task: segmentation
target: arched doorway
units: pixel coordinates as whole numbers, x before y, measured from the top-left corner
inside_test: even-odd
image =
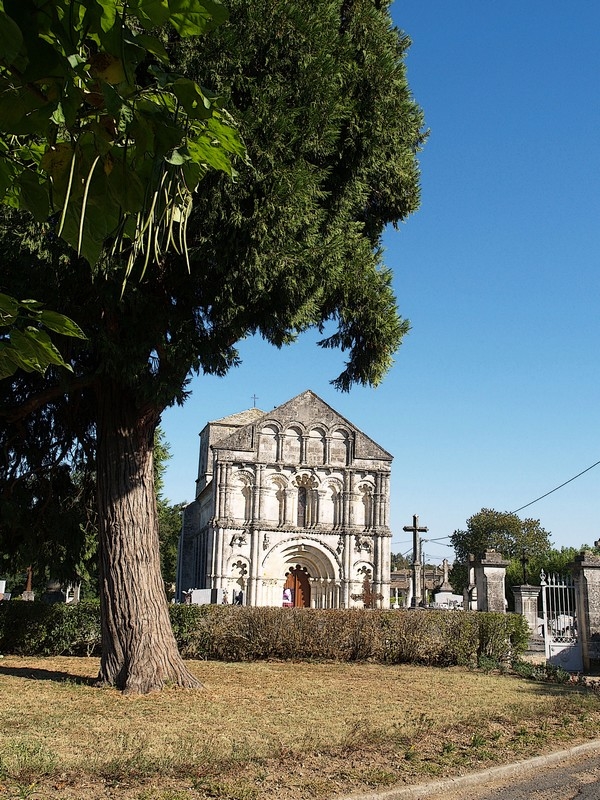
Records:
[[[302,567],[298,564],[286,573],[286,581],[284,585],[283,596],[283,603],[284,607],[302,607],[306,608],[310,607],[311,589],[309,579],[310,576],[306,567]]]
[[[340,608],[341,602],[343,567],[340,554],[322,542],[306,537],[294,537],[280,542],[265,553],[262,564],[262,593],[257,595],[257,605],[321,608]],[[302,595],[297,597],[298,582],[301,582]],[[282,592],[289,590],[285,599]]]

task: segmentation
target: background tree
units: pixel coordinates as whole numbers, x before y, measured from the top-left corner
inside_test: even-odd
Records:
[[[0,459],[0,575],[8,579],[8,590],[18,594],[25,588],[27,571],[31,569],[34,591],[39,594],[44,592],[48,580],[57,579],[62,583],[81,583],[81,597],[98,598],[98,529],[96,505],[96,477],[93,461],[85,459],[81,449],[61,454],[61,460],[56,464],[35,444],[30,451],[25,447],[32,437],[24,439],[19,461],[15,460],[17,449],[12,447],[13,463]],[[175,582],[179,534],[184,503],[172,505],[162,494],[164,473],[171,454],[162,429],[158,428],[155,437],[155,487],[157,498],[161,571],[166,588]]]
[[[154,450],[154,469],[160,545],[160,553],[161,571],[168,597],[172,594],[171,587],[175,585],[176,579],[178,546],[181,529],[183,509],[187,503],[183,502],[172,505],[163,494],[163,480],[168,461],[171,457],[170,444],[166,442],[163,430],[158,428],[155,435]]]
[[[395,571],[406,568],[410,567],[410,562],[409,558],[404,555],[399,553],[397,554],[391,553],[391,571]]]
[[[139,280],[121,280],[128,261],[116,249],[99,279],[57,238],[53,222],[36,228],[14,218],[5,219],[0,240],[0,255],[17,297],[34,284],[51,307],[69,314],[83,329],[89,340],[65,343],[74,374],[49,369],[44,376],[18,376],[19,400],[3,406],[3,436],[12,435],[24,419],[71,420],[61,440],[69,444],[87,436],[94,441],[97,466],[103,647],[99,680],[131,692],[146,692],[170,682],[188,686],[198,684],[182,663],[170,630],[162,582],[153,465],[154,434],[164,407],[184,400],[190,372],[224,374],[239,362],[235,342],[257,332],[277,347],[289,343],[312,325],[323,331],[322,347],[340,347],[346,354],[346,364],[334,383],[345,391],[355,383],[378,384],[409,326],[398,314],[389,271],[381,265],[380,238],[386,224],[404,219],[417,208],[419,199],[417,153],[424,141],[422,113],[410,95],[403,62],[409,41],[392,28],[387,4],[372,1],[275,4],[235,2],[228,28],[207,50],[171,43],[176,66],[193,77],[206,69],[209,81],[228,93],[235,115],[240,114],[252,167],[242,166],[236,183],[207,175],[196,191],[188,227],[188,256],[164,252]],[[43,447],[53,449],[57,440],[45,437]]]
[[[49,404],[41,414],[23,416],[16,424],[8,426],[0,414],[0,551],[4,576],[18,574],[32,568],[35,590],[43,590],[49,577],[68,582],[86,581],[95,571],[97,513],[95,499],[94,446],[92,439],[85,435],[75,438],[66,433],[71,423],[70,403],[61,402],[60,406]],[[26,399],[26,373],[21,373],[10,381],[0,381],[0,406],[7,408]],[[32,374],[30,378],[42,388],[43,383],[40,375]]]
[[[511,574],[522,574],[521,558],[524,552],[527,558],[537,557],[548,552],[551,547],[549,533],[542,528],[539,520],[529,519],[521,520],[516,514],[484,508],[467,520],[466,530],[456,530],[450,538],[455,551],[455,562],[452,569],[452,583],[454,590],[460,593],[468,582],[468,570],[467,566],[469,554],[478,556],[488,549],[494,549],[510,561]]]

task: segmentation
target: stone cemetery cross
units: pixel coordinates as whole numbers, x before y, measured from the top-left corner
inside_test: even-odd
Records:
[[[424,593],[421,585],[420,574],[421,565],[420,540],[419,533],[427,532],[428,528],[423,526],[419,528],[418,519],[418,515],[413,515],[413,526],[403,526],[404,532],[412,532],[413,536],[413,559],[412,566],[413,588],[413,596],[412,605],[418,605],[417,598],[417,592],[421,593],[421,601],[424,601]]]

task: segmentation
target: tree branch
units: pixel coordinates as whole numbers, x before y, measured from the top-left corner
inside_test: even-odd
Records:
[[[91,374],[67,382],[67,389],[64,383],[55,385],[35,394],[22,403],[16,406],[0,409],[0,416],[5,418],[9,422],[15,422],[25,418],[30,414],[39,409],[48,403],[66,394],[88,388],[94,384],[97,378],[97,374]]]

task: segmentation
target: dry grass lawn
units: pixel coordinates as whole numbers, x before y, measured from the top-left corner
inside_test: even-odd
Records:
[[[91,681],[99,671],[97,659],[4,657],[0,663],[0,799],[33,798],[48,800],[197,800],[207,798],[242,800],[326,798],[448,776],[538,754],[596,737],[600,722],[600,696],[589,689],[532,682],[508,675],[486,674],[466,670],[360,664],[252,663],[189,662],[204,684],[204,690],[171,690],[145,697],[127,698],[112,690],[92,688]]]

